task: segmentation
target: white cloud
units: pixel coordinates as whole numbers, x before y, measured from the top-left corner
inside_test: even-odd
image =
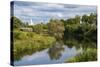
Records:
[[[64,16],[60,13],[56,14],[59,16],[57,17],[62,17]]]
[[[58,4],[46,4],[45,6],[56,8],[64,8],[64,5]]]
[[[31,14],[33,10],[30,8],[22,8],[22,12],[29,13],[31,12]]]
[[[75,5],[73,6],[73,5],[58,4],[53,4],[47,3],[43,4],[45,3],[35,3],[27,6],[23,4],[24,5],[19,4],[22,6],[16,5],[19,3],[15,3],[14,6],[14,15],[18,17],[19,17],[25,21],[29,19],[30,21],[30,17],[32,19],[33,18],[34,19],[33,22],[35,21],[39,22],[38,21],[40,22],[42,19],[45,20],[47,19],[48,20],[51,18],[60,18],[58,17],[62,18],[60,17],[65,18],[72,17],[76,15],[79,15],[88,14],[92,12],[96,12],[96,7],[94,6],[83,6],[79,5],[78,7],[78,5],[75,7]],[[76,8],[74,8],[72,7],[74,7]]]

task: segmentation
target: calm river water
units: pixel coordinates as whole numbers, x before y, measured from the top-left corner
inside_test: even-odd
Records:
[[[20,58],[22,59],[18,60],[15,60],[14,63],[15,66],[24,65],[29,65],[44,64],[51,64],[60,63],[64,63],[65,61],[66,60],[67,60],[75,56],[83,51],[85,47],[86,48],[91,47],[91,45],[94,47],[96,43],[92,42],[89,40],[83,41],[85,40],[80,41],[74,40],[76,39],[70,39],[72,40],[67,40],[67,43],[65,44],[61,44],[63,43],[56,42],[54,46],[48,48],[40,51],[38,51],[30,55],[26,55]],[[84,46],[85,45],[87,46]]]

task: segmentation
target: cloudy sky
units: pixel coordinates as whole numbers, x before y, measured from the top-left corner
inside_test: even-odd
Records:
[[[80,16],[84,14],[96,13],[96,6],[90,6],[82,5],[78,5],[64,4],[56,4],[52,3],[54,4],[50,3],[43,3],[29,2],[16,1],[15,0],[13,5],[12,5],[14,9],[14,16],[18,17],[19,18],[24,22],[30,22],[31,18],[34,23],[46,22],[50,20],[52,18],[60,19],[58,18],[62,19],[60,18],[67,19],[73,17],[76,15],[80,15]]]

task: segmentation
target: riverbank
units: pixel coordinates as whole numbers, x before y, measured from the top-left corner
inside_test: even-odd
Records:
[[[14,57],[14,58],[18,60],[19,58],[20,60],[20,57],[21,57],[28,54],[32,54],[34,52],[42,50],[47,48],[53,45],[53,43],[57,40],[53,37],[49,36],[45,36],[38,34],[37,34],[33,32],[28,32],[16,31],[16,33],[15,31],[13,35],[14,39],[13,45],[14,51],[13,49]],[[19,54],[21,56],[19,57],[18,57]]]

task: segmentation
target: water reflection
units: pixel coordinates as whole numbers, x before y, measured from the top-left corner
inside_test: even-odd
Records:
[[[61,43],[57,42],[56,41],[55,45],[54,45],[50,48],[49,49],[48,53],[51,60],[55,60],[54,59],[56,60],[59,59],[62,55],[63,50],[64,52],[64,47]]]
[[[31,54],[30,55],[28,54],[24,56],[19,55],[16,57],[20,57],[20,60],[16,61],[14,61],[14,65],[24,65],[39,64],[49,64],[53,63],[51,64],[56,63],[63,63],[65,60],[66,58],[66,60],[75,56],[88,48],[97,48],[96,42],[97,44],[97,42],[87,38],[80,38],[82,39],[78,38],[70,38],[72,37],[65,39],[67,40],[62,40],[55,42],[53,46],[43,50],[35,52],[35,53],[31,51],[30,52]]]
[[[75,46],[77,50],[78,49],[81,47],[85,50],[85,49],[90,48],[97,48],[97,42],[92,40],[88,38],[82,38],[84,39],[69,37],[71,38],[66,38],[68,39],[64,40],[65,45],[69,47],[69,48],[73,48],[71,47]]]

